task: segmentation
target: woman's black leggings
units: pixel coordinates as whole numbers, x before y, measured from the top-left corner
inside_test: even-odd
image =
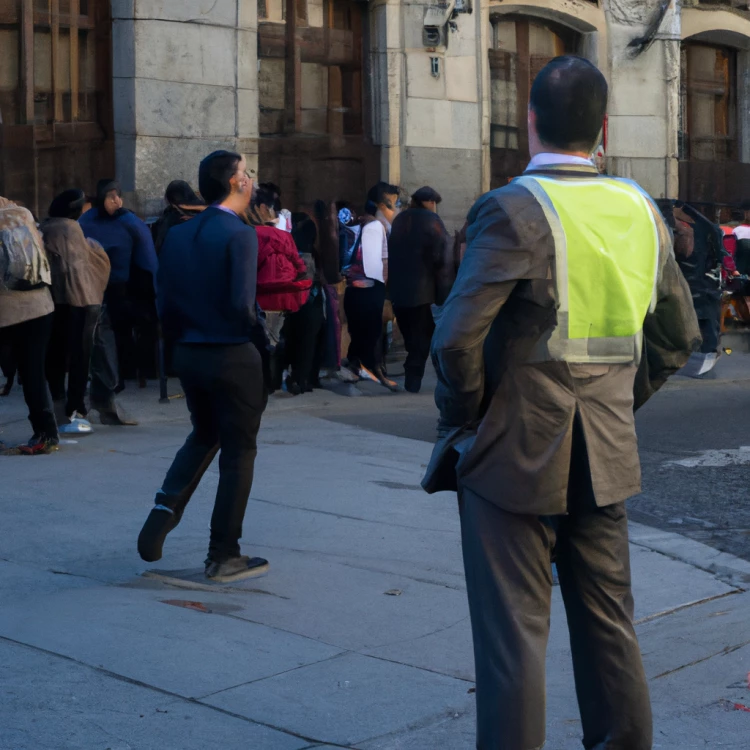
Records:
[[[350,366],[360,364],[373,371],[382,365],[382,346],[383,312],[385,300],[385,284],[376,281],[374,286],[369,288],[349,287],[345,291],[344,306],[351,341],[348,352]]]

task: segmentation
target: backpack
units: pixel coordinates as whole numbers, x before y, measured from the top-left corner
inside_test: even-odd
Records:
[[[23,291],[30,290],[46,285],[51,285],[51,275],[50,268],[41,237],[37,229],[32,215],[27,209],[11,204],[0,204],[0,289]]]
[[[339,223],[339,245],[340,269],[346,268],[352,263],[361,232],[358,233],[349,226]]]

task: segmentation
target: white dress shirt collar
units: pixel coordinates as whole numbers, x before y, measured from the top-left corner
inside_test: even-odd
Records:
[[[539,153],[531,159],[526,171],[537,169],[545,166],[564,165],[573,165],[594,167],[592,160],[570,154],[550,153]]]

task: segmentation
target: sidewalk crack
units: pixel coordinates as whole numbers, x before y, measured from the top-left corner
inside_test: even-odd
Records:
[[[717,656],[722,656],[730,654],[750,644],[750,639],[739,644],[732,646],[728,646],[719,651],[667,671],[660,674],[652,678],[653,681],[667,676],[707,661]]]

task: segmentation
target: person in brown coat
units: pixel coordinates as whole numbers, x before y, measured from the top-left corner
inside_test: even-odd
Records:
[[[88,433],[93,430],[86,417],[88,412],[85,399],[94,334],[110,272],[109,258],[99,243],[85,237],[77,220],[86,201],[84,191],[73,189],[64,192],[55,198],[49,208],[49,218],[42,224],[41,229],[52,274],[52,294],[55,306],[52,334],[46,360],[46,373],[54,402],[63,402],[65,420],[60,426],[60,433]]]
[[[545,654],[549,632],[553,551],[568,621],[584,745],[587,750],[651,750],[652,722],[648,688],[634,627],[625,500],[640,491],[640,467],[633,411],[687,361],[700,336],[689,289],[673,257],[670,235],[654,204],[635,183],[599,175],[589,157],[599,138],[606,110],[607,84],[601,73],[588,61],[568,55],[551,61],[537,76],[530,92],[529,119],[530,164],[522,178],[481,197],[470,211],[466,253],[456,281],[436,323],[433,348],[442,436],[423,484],[428,491],[458,489],[466,579],[475,650],[478,750],[536,750],[545,744]]]

